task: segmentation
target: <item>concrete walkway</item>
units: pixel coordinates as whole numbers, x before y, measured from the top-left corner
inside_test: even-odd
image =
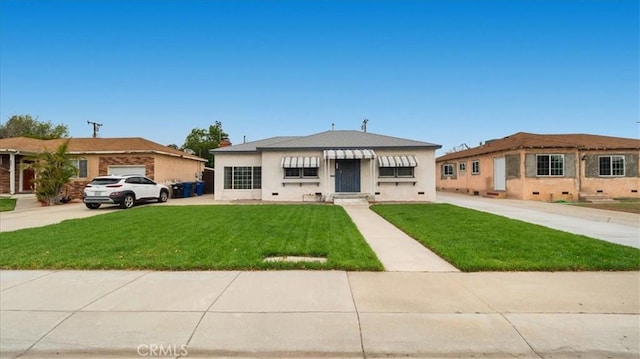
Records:
[[[374,251],[383,265],[386,271],[405,271],[452,272],[459,270],[447,262],[406,234],[369,209],[369,205],[342,205],[367,242]]]
[[[493,358],[636,358],[640,355],[639,296],[640,276],[639,272],[557,273],[350,273],[338,271],[189,272],[109,271],[0,271],[0,356],[4,358],[155,357],[161,347],[165,357],[269,357],[320,357],[359,358],[403,356],[430,358],[472,357]]]
[[[567,204],[503,199],[494,199],[447,192],[437,192],[436,202],[453,204],[458,206],[491,213],[572,233],[579,234],[623,245],[640,248],[640,215],[631,213],[611,211],[577,206]]]

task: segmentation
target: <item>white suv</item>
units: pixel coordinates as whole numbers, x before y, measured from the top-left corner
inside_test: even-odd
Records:
[[[85,186],[83,193],[83,201],[88,209],[97,209],[103,204],[119,204],[122,208],[129,209],[138,201],[155,200],[159,202],[166,202],[169,195],[169,188],[164,185],[158,184],[146,177],[137,175],[124,175],[122,176],[103,176],[94,178],[90,183]]]

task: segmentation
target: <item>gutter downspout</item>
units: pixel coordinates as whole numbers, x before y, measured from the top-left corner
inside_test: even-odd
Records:
[[[375,202],[376,198],[375,197],[376,188],[375,187],[375,158],[370,159],[370,168],[371,188],[371,192],[370,194],[373,201]]]
[[[577,195],[577,199],[580,200],[581,194],[581,188],[582,168],[582,160],[579,148],[577,148],[576,151],[577,171],[576,176],[577,186],[577,190],[578,194]]]

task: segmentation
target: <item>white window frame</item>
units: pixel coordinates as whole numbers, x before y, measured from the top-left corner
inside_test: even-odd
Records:
[[[473,161],[472,162],[472,175],[476,175],[480,174],[481,169],[480,168],[480,162],[479,160],[475,160]]]
[[[536,154],[536,177],[565,177],[565,161],[564,154]],[[547,169],[549,174],[540,174],[539,162],[538,158],[548,156],[548,163],[549,167]],[[553,162],[551,158],[556,157],[561,159],[561,174],[554,174]]]
[[[226,190],[233,190],[244,191],[260,189],[262,188],[262,173],[260,166],[224,166],[223,183],[223,188]],[[248,182],[244,182],[238,179],[238,173],[242,173],[245,174],[244,179],[248,179]],[[248,184],[248,188],[243,188]],[[245,186],[238,185],[240,184],[245,184]],[[230,176],[230,178],[226,177]]]
[[[458,164],[458,168],[459,172],[465,172],[466,170],[466,162],[459,162]]]
[[[442,169],[443,171],[443,175],[449,177],[453,176],[454,174],[454,164],[444,164]]]
[[[381,178],[415,178],[415,168],[413,167],[381,167],[379,168],[378,177]],[[391,169],[393,169],[393,174],[385,175],[381,174],[383,168],[387,169],[391,172],[390,168]],[[406,171],[406,172],[410,172],[410,174],[404,174],[402,173]]]
[[[71,161],[76,169],[77,169],[78,173],[72,176],[71,178],[88,178],[88,163],[87,159],[79,158],[75,158],[77,159],[71,159]],[[85,172],[86,170],[85,177],[81,175],[80,165],[81,161],[85,163]]]
[[[626,159],[624,155],[602,155],[598,157],[598,173],[599,177],[625,177],[626,173]],[[614,174],[614,158],[622,159],[622,174]],[[609,174],[602,175],[601,160],[603,158],[609,158]]]
[[[284,168],[284,179],[307,178],[315,179],[319,178],[319,168],[317,167],[309,167],[305,168],[301,167],[294,167],[290,168]],[[287,175],[287,170],[291,170],[294,169],[298,171],[298,175]],[[312,169],[315,170],[316,175],[307,175],[309,174],[305,173]]]

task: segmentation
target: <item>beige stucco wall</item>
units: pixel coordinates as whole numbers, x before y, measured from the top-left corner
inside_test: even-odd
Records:
[[[215,155],[214,190],[214,196],[215,200],[260,200],[262,192],[260,189],[234,190],[224,189],[224,167],[245,166],[252,166],[250,167],[262,166],[261,155],[260,153],[236,153],[232,154]],[[264,166],[263,168],[263,175],[262,184],[265,185],[264,174]]]
[[[483,195],[494,190],[493,167],[495,157],[500,157],[503,155],[488,155],[490,156],[472,157],[464,159],[441,162],[437,162],[435,170],[436,174],[435,178],[436,186],[439,190],[443,190],[463,193]],[[448,177],[442,178],[442,164],[453,164],[456,175],[456,178]],[[472,163],[479,160],[480,166],[480,172],[477,174],[472,174]],[[466,162],[466,170],[463,172],[458,171],[460,162]]]
[[[493,164],[494,158],[509,155],[518,155],[520,159],[519,178],[507,178],[505,194],[509,198],[528,200],[548,201],[567,200],[571,201],[579,199],[581,194],[594,194],[599,191],[610,197],[639,197],[640,177],[586,177],[585,172],[585,165],[584,156],[613,155],[635,154],[640,155],[632,151],[579,151],[575,149],[560,149],[531,149],[505,152],[449,161],[439,161],[436,166],[436,186],[440,190],[472,194],[485,195],[490,192],[494,194]],[[529,173],[535,164],[527,161],[527,156],[534,156],[538,154],[563,154],[565,158],[565,175],[560,177],[527,175],[527,168],[529,165]],[[442,178],[442,164],[455,164],[455,178],[449,177]],[[480,160],[480,175],[471,175],[471,163],[475,160]],[[467,171],[463,172],[458,171],[460,162],[466,162]],[[639,173],[638,163],[631,163],[635,168],[635,173]]]
[[[315,193],[326,194],[326,183],[325,179],[326,171],[326,164],[322,156],[322,151],[294,151],[290,152],[276,151],[266,151],[262,153],[262,170],[263,178],[262,185],[263,189],[261,198],[265,201],[302,201],[315,199]],[[284,156],[299,156],[308,157],[312,156],[319,157],[321,162],[318,171],[318,179],[285,179],[281,161]]]
[[[378,167],[376,162],[375,179],[374,177],[375,192],[380,194],[375,196],[376,201],[435,201],[436,185],[435,150],[431,149],[410,149],[406,151],[388,150],[376,150],[377,156],[406,155],[415,155],[418,161],[418,165],[414,170],[414,177],[413,181],[402,179],[390,179],[378,177]],[[415,181],[415,185],[411,182]]]
[[[328,200],[335,192],[335,160],[326,161],[323,157],[323,151],[267,151],[260,153],[234,154],[216,155],[215,188],[215,200],[260,199],[266,201],[297,201]],[[379,201],[435,201],[435,150],[423,149],[412,149],[405,151],[397,151],[376,150],[376,155],[415,155],[419,163],[415,170],[415,179],[397,179],[378,178],[378,160],[361,159],[361,189],[360,193],[367,194]],[[262,166],[262,190],[227,190],[223,188],[225,166]],[[320,158],[320,166],[318,170],[318,178],[308,179],[285,179],[281,161],[284,156],[314,156]]]
[[[638,158],[640,158],[640,151],[628,151],[610,150],[608,151],[595,151],[581,152],[580,156],[581,160],[581,172],[582,176],[580,185],[582,193],[591,193],[589,194],[602,193],[613,198],[640,198],[640,178],[636,175],[640,173],[640,162],[633,163],[629,162],[630,170],[635,171],[636,176],[628,177],[586,177],[586,164],[583,158],[585,156],[618,155],[634,154]]]
[[[157,154],[155,156],[155,166],[154,181],[161,183],[190,182],[200,180],[202,172],[204,169],[204,162],[169,156]]]

